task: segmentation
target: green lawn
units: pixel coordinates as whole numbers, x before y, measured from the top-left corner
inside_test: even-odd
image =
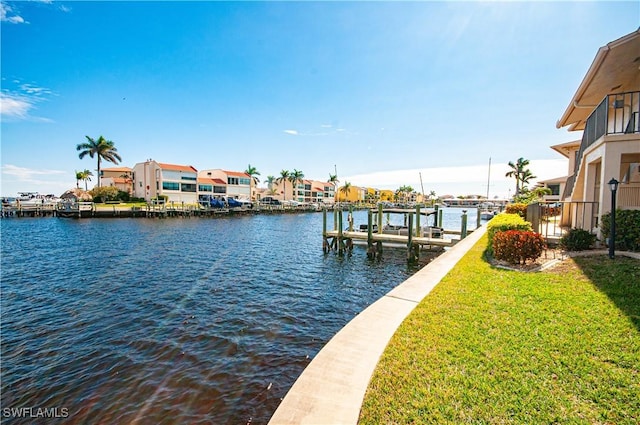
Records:
[[[544,423],[629,424],[640,423],[640,261],[619,256],[613,261],[604,256],[574,258],[546,272],[529,273],[495,269],[481,258],[486,241],[486,235],[420,304],[400,327],[381,358],[366,394],[360,417],[361,424],[452,423],[501,423],[540,424]]]

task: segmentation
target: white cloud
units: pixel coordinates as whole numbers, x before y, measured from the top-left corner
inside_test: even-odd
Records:
[[[289,130],[284,130],[284,133],[297,136],[298,135],[299,135],[298,131],[297,130],[293,130],[287,129]]]
[[[6,164],[2,166],[2,174],[16,177],[20,180],[25,181],[31,181],[37,176],[44,176],[59,175],[66,174],[66,171],[56,170],[40,169],[40,170],[21,167],[16,166],[11,164]]]
[[[75,187],[76,182],[72,174],[61,170],[37,169],[33,169],[6,164],[2,166],[1,173],[2,177],[0,186],[2,196],[15,196],[20,192],[28,191],[33,192],[61,194],[66,190]]]
[[[26,22],[22,17],[16,14],[10,6],[3,2],[0,2],[0,21],[5,22],[16,24],[21,24]]]
[[[27,98],[23,96],[5,93],[0,93],[0,116],[21,119],[27,119],[29,111],[33,106],[32,102]]]
[[[36,103],[45,100],[48,95],[54,94],[50,89],[26,83],[20,84],[19,79],[12,82],[18,85],[18,90],[11,91],[5,89],[0,94],[0,116],[5,119],[22,120],[29,120],[43,122],[53,122],[50,119],[31,115],[31,111],[35,108]]]
[[[515,180],[504,176],[510,169],[507,164],[496,163],[491,165],[491,177],[488,173],[488,164],[456,167],[445,167],[388,171],[340,177],[342,183],[347,181],[356,186],[375,187],[381,189],[390,189],[394,190],[403,185],[408,185],[420,192],[423,184],[426,192],[434,190],[440,195],[447,193],[458,195],[465,195],[472,194],[485,195],[487,191],[487,182],[490,176],[489,189],[490,197],[497,195],[501,197],[508,197],[515,188]],[[536,177],[529,186],[534,187],[536,182],[567,175],[567,159],[557,159],[555,160],[531,160],[529,168]],[[422,177],[422,185],[419,178]]]

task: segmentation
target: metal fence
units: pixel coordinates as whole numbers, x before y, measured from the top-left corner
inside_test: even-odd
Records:
[[[534,231],[539,233],[550,243],[557,242],[566,232],[572,228],[578,228],[592,232],[599,225],[598,220],[598,202],[585,202],[579,201],[563,202],[559,201],[553,202],[545,202],[541,202],[530,204],[527,209],[527,215],[526,220],[532,223],[532,227]]]

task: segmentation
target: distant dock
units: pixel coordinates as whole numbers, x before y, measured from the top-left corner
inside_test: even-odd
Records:
[[[442,229],[442,211],[438,207],[432,208],[423,208],[417,205],[415,209],[397,208],[385,208],[381,205],[376,209],[368,209],[368,219],[366,225],[361,225],[355,230],[352,216],[354,210],[333,210],[333,230],[327,230],[328,218],[327,210],[323,210],[323,251],[327,253],[333,251],[341,255],[352,251],[354,243],[367,243],[367,256],[371,258],[380,257],[385,246],[406,248],[408,262],[417,261],[421,249],[434,250],[440,250],[452,246],[472,231],[467,229],[468,212],[464,209],[461,218],[461,229]],[[383,225],[383,216],[392,214],[399,214],[403,216],[404,226],[395,226]],[[477,227],[480,227],[481,213],[480,209],[476,208],[477,214]],[[347,212],[346,230],[344,224],[344,212]],[[445,238],[445,235],[454,235],[458,237]],[[430,220],[432,225],[426,225]]]

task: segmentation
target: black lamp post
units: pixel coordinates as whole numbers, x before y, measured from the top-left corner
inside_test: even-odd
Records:
[[[611,201],[611,220],[610,224],[609,245],[609,258],[613,259],[615,254],[616,223],[616,194],[619,182],[613,177],[608,183],[610,187],[612,196]]]

